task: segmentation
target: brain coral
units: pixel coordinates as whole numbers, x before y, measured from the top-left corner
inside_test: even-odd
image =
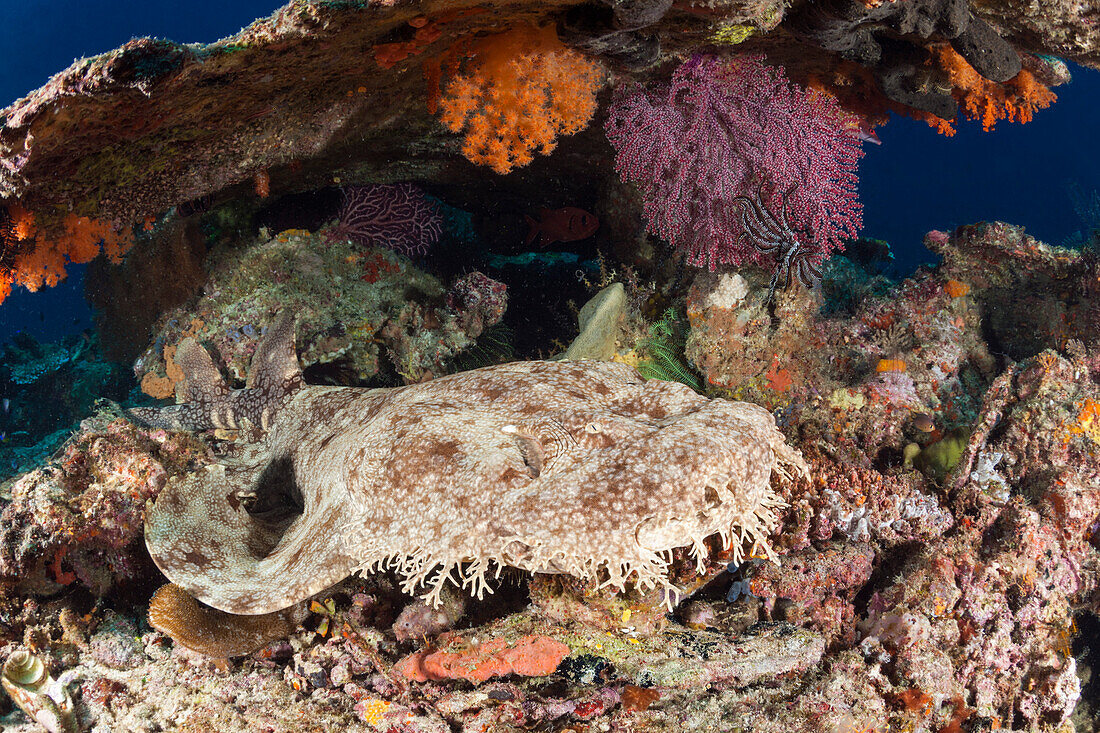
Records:
[[[392,565],[402,574],[406,591],[422,590],[433,603],[449,579],[481,597],[491,570],[505,564],[538,573],[567,573],[611,586],[670,587],[666,572],[673,548],[689,545],[700,564],[706,553],[703,538],[718,533],[739,558],[746,539],[760,543],[776,522],[772,473],[806,472],[802,457],[785,443],[769,412],[755,405],[706,398],[677,383],[645,380],[625,364],[598,362],[517,362],[462,373],[393,390],[302,385],[293,348],[294,323],[284,316],[272,329],[253,361],[248,388],[229,391],[203,348],[190,339],[179,347],[192,402],[166,409],[135,411],[138,417],[158,425],[200,429],[218,425],[263,427],[262,439],[187,477],[170,482],[147,515],[146,542],[153,559],[170,580],[212,607],[235,614],[262,614],[285,608],[359,571]]]

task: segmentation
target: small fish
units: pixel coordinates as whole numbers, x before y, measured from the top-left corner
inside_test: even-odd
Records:
[[[923,432],[930,433],[935,429],[935,424],[932,416],[926,413],[915,413],[912,417],[913,424],[915,428]]]
[[[861,126],[858,130],[856,134],[859,140],[880,146],[882,145],[882,141],[877,135],[871,127],[867,127]]]
[[[527,236],[526,243],[527,247],[537,240],[537,246],[544,247],[556,242],[570,242],[584,239],[595,233],[599,226],[598,218],[585,210],[575,207],[565,207],[557,209],[540,208],[538,212],[539,220],[537,221],[529,215],[524,215],[530,227]]]

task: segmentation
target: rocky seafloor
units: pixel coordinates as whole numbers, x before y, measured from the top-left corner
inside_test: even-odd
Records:
[[[505,176],[463,159],[462,143],[432,117],[433,73],[490,55],[484,41],[505,28],[552,23],[561,42],[600,63],[611,87],[662,79],[692,54],[764,54],[797,81],[832,92],[869,132],[895,111],[936,124],[986,98],[1042,108],[1033,81],[1053,87],[1069,79],[1060,57],[1095,67],[1100,56],[1096,11],[1078,3],[894,1],[883,3],[802,2],[513,4],[294,2],[229,39],[202,48],[146,39],[75,65],[6,110],[0,134],[0,285],[48,286],[68,263],[91,259],[86,290],[98,313],[96,330],[47,345],[23,335],[0,350],[0,658],[5,659],[0,724],[11,731],[823,731],[1094,731],[1100,721],[1100,246],[1043,244],[1012,223],[985,222],[925,235],[940,263],[899,277],[887,243],[857,238],[814,262],[820,276],[784,283],[767,257],[698,268],[645,227],[641,194],[618,179],[599,125],[561,139],[557,151]],[[623,363],[711,398],[760,404],[808,465],[808,476],[775,476],[781,506],[765,542],[775,556],[708,538],[704,561],[682,549],[670,554],[669,589],[619,592],[567,575],[503,571],[480,600],[448,586],[436,608],[408,593],[394,567],[352,576],[288,609],[237,625],[169,589],[145,543],[145,516],[164,489],[241,453],[252,425],[190,431],[149,426],[128,410],[188,401],[197,343],[230,388],[255,388],[257,354],[282,312],[294,315],[297,362],[308,385],[395,388],[516,359],[590,358]],[[355,204],[399,195],[407,215],[378,235],[355,228]],[[943,61],[949,45],[987,80],[963,82]],[[401,519],[431,516],[431,507],[410,503]],[[581,206],[599,228],[574,230]],[[1032,75],[1011,86],[1005,69]],[[910,80],[938,81],[911,94]]]
[[[811,478],[780,486],[786,506],[771,539],[781,563],[753,559],[729,568],[723,552],[713,553],[701,579],[686,557],[674,562],[674,578],[694,592],[670,614],[654,596],[597,591],[556,576],[506,576],[483,602],[452,595],[437,612],[403,594],[387,572],[349,579],[317,596],[294,633],[227,662],[192,652],[149,626],[144,614],[156,573],[141,542],[144,506],[172,476],[192,471],[226,448],[222,441],[142,427],[104,402],[42,467],[6,482],[1,528],[5,655],[28,649],[68,691],[75,728],[97,730],[756,730],[1091,730],[1093,715],[1100,492],[1100,367],[1089,345],[1097,336],[1091,296],[1100,266],[1086,254],[1041,244],[1009,224],[989,223],[929,234],[929,243],[944,253],[944,263],[861,299],[852,311],[822,315],[820,299],[837,278],[867,277],[853,260],[838,261],[820,291],[782,293],[774,317],[767,313],[762,271],[698,276],[686,297],[684,369],[696,369],[712,391],[768,405],[809,463]],[[655,364],[656,349],[638,309],[644,292],[625,287],[610,330],[616,359]],[[1015,322],[1040,308],[1071,314],[1021,332]],[[22,713],[14,710],[5,724],[19,731]],[[1070,297],[1052,295],[1052,280]]]

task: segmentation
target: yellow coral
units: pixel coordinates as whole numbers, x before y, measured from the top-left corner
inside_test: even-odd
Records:
[[[366,723],[373,726],[378,726],[382,721],[383,716],[391,703],[381,699],[372,699],[374,700],[364,701],[361,705],[359,714]]]
[[[711,35],[708,40],[717,45],[738,45],[746,40],[756,32],[755,26],[743,24],[725,24],[718,27]]]

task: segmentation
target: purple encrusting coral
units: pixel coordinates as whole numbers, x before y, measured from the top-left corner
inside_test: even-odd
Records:
[[[363,246],[382,246],[409,256],[426,253],[439,239],[442,233],[442,218],[438,208],[419,188],[410,183],[394,184],[372,184],[347,187],[344,191],[344,201],[339,213],[339,225],[331,232],[335,236],[344,236]]]

